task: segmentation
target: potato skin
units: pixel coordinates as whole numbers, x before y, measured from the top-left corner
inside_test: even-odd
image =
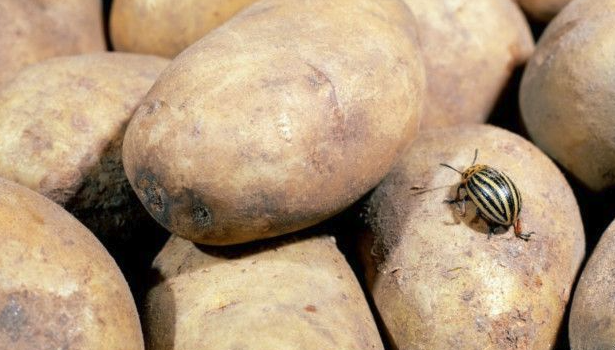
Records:
[[[135,108],[169,61],[158,57],[117,53],[96,53],[85,55],[54,58],[27,67],[18,74],[17,78],[0,89],[0,157],[0,176],[24,185],[65,206],[85,221],[87,226],[98,234],[117,235],[124,223],[137,220],[138,213],[143,211],[137,199],[130,199],[132,191],[124,173],[121,162],[121,145],[126,126]]]
[[[482,0],[464,1],[426,0],[405,0],[417,19],[421,46],[427,74],[427,94],[421,125],[422,129],[445,127],[458,124],[481,123],[487,119],[498,97],[509,79],[514,68],[524,63],[530,56],[534,48],[534,43],[529,26],[518,6],[512,0]]]
[[[212,30],[224,23],[239,11],[257,0],[187,0],[182,1],[166,0],[114,0],[112,8],[110,22],[111,38],[115,49],[121,51],[149,54],[172,58]]]
[[[263,349],[341,350],[350,349],[383,349],[376,326],[361,289],[352,271],[330,236],[312,234],[296,239],[262,243],[248,247],[200,247],[189,241],[173,236],[155,260],[153,266],[158,282],[148,295],[144,322],[148,350]]]
[[[2,23],[2,34],[0,40],[0,85],[12,79],[22,67],[51,57],[69,55],[106,50],[103,33],[101,1],[97,0],[37,0],[33,1],[15,0],[1,0],[0,5],[0,23]]]
[[[398,164],[377,188],[369,202],[369,220],[375,236],[363,235],[363,254],[371,291],[376,305],[394,344],[400,349],[552,349],[576,273],[584,254],[583,226],[573,193],[556,166],[535,147],[518,136],[494,127],[477,125],[425,131],[413,144]],[[454,207],[442,202],[454,196],[460,176],[451,170],[437,165],[442,162],[461,169],[470,165],[476,147],[479,151],[477,164],[487,164],[509,175],[520,191],[523,202],[521,214],[524,230],[536,232],[528,242],[515,237],[511,227],[506,233],[487,239],[487,226],[483,220],[473,223],[475,206],[469,204],[467,217],[461,218]]]
[[[536,52],[530,61],[523,77],[520,93],[520,104],[524,122],[531,137],[538,146],[555,159],[589,188],[596,192],[615,185],[615,132],[612,112],[615,108],[615,72],[612,68],[615,63],[615,0],[578,0],[566,7],[550,24],[538,44]]]
[[[83,349],[98,350],[143,349],[143,340],[135,305],[125,280],[117,266],[101,245],[85,227],[56,204],[22,186],[0,179],[0,292],[0,348],[15,350],[44,349]]]
[[[152,216],[173,233],[196,242],[217,245],[245,242],[292,232],[317,223],[335,214],[356,200],[384,176],[403,148],[416,135],[424,86],[424,71],[416,43],[411,12],[401,1],[336,0],[332,1],[264,0],[253,5],[179,55],[161,75],[132,119],[126,134],[123,157],[126,172],[133,187]]]
[[[541,22],[548,22],[560,12],[571,0],[517,0],[520,6],[534,19]]]
[[[593,251],[582,273],[573,297],[569,326],[569,337],[572,350],[589,350],[612,349],[615,344],[615,300],[612,295],[615,288],[615,277],[612,272],[615,261],[613,254],[615,247],[615,221],[607,229],[603,234],[598,244]]]

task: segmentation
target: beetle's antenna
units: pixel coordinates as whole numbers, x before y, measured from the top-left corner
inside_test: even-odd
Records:
[[[462,172],[447,164],[441,163],[440,164],[440,165],[451,169],[460,174],[464,174]]]
[[[475,149],[475,153],[474,158],[472,164],[473,165],[474,165],[477,159],[478,153],[478,149]]]

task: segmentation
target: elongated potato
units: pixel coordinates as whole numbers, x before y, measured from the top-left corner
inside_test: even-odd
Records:
[[[97,0],[1,0],[0,5],[0,22],[3,26],[0,38],[0,85],[12,79],[22,67],[51,57],[77,54],[105,50],[102,20],[101,2]]]
[[[416,134],[424,84],[423,66],[417,49],[411,11],[399,0],[372,1],[368,0],[264,0],[253,5],[179,55],[162,74],[131,121],[126,134],[123,156],[126,172],[133,187],[152,216],[172,232],[195,242],[218,245],[244,242],[283,234],[315,224],[342,210],[380,181],[405,146]]]
[[[361,289],[352,271],[337,248],[334,239],[328,236],[304,236],[297,240],[286,240],[249,247],[211,248],[201,247],[178,237],[172,237],[153,263],[159,282],[149,293],[144,321],[148,350],[263,349],[343,350],[358,349],[383,349],[375,324]]]
[[[20,72],[16,79],[0,89],[0,136],[0,176],[20,183],[44,195],[75,213],[91,229],[98,235],[116,236],[123,232],[123,227],[137,221],[144,211],[132,191],[124,173],[121,162],[121,145],[126,126],[135,108],[169,60],[150,56],[114,53],[97,53],[85,55],[50,59],[26,68]]]
[[[516,0],[520,5],[532,18],[541,22],[547,22],[557,15],[571,0]]]
[[[400,349],[553,349],[575,276],[584,254],[583,226],[573,193],[556,166],[533,145],[512,133],[490,126],[465,126],[424,132],[413,144],[398,164],[376,190],[370,200],[369,215],[374,237],[364,236],[363,249],[371,291],[376,305],[394,344]],[[488,227],[483,219],[474,219],[476,206],[468,203],[466,216],[461,218],[456,207],[442,201],[454,197],[461,175],[438,165],[441,161],[460,169],[470,166],[476,147],[479,151],[477,164],[485,164],[504,172],[514,181],[522,199],[521,217],[524,232],[535,232],[528,241],[515,237],[511,229],[487,239]]]
[[[509,79],[514,68],[527,60],[534,49],[534,42],[528,24],[518,6],[512,0],[484,0],[462,1],[432,0],[405,0],[417,18],[421,44],[427,75],[427,95],[421,128],[445,127],[457,124],[480,123],[487,119],[498,97]]]
[[[593,252],[582,274],[574,294],[569,326],[569,337],[572,350],[612,349],[615,344],[615,300],[612,295],[615,290],[615,277],[612,272],[615,265],[615,259],[613,253],[615,249],[615,223],[612,223],[603,234]]]
[[[530,61],[524,75],[520,92],[520,104],[524,122],[531,137],[539,147],[555,159],[589,188],[596,192],[615,185],[615,117],[613,113],[615,109],[615,28],[615,0],[577,0],[565,8],[550,24],[540,40],[535,54]]]
[[[212,30],[222,24],[243,8],[257,0],[191,0],[187,1],[161,0],[115,0],[113,3],[110,22],[111,36],[115,50],[157,55],[172,58]]]
[[[143,340],[135,305],[125,280],[117,266],[101,245],[85,227],[56,204],[22,186],[0,179],[0,274],[0,348],[15,350],[46,349],[73,349],[106,350],[143,349]]]

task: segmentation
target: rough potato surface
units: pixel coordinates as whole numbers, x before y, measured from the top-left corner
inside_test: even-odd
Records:
[[[127,285],[118,267],[102,246],[86,228],[56,204],[25,188],[2,179],[0,183],[0,284],[0,348],[15,350],[46,349],[71,349],[106,350],[143,349],[143,340],[134,302]]]
[[[531,137],[538,146],[555,159],[589,188],[596,192],[615,185],[615,84],[615,26],[615,0],[579,0],[570,4],[552,21],[539,42],[535,53],[525,71],[520,92],[520,104],[524,122]]]
[[[102,20],[102,8],[100,0],[1,0],[0,5],[0,22],[2,26],[2,33],[0,39],[0,85],[12,79],[20,69],[30,64],[52,57],[106,50],[104,39]]]
[[[457,124],[482,123],[487,119],[496,101],[510,77],[513,70],[527,60],[533,51],[534,43],[528,24],[518,6],[512,0],[467,0],[461,1],[439,0],[404,0],[416,16],[419,34],[427,75],[427,92],[421,127],[423,129],[451,126]]]
[[[154,262],[153,269],[157,278],[157,284],[148,295],[145,320],[146,340],[149,350],[224,350],[228,349],[261,350],[281,349],[318,350],[383,349],[374,321],[357,280],[331,237],[310,235],[291,240],[271,242],[250,247],[201,247],[175,236],[171,238]]]
[[[374,236],[364,235],[363,248],[370,288],[376,305],[394,344],[400,349],[428,350],[433,349],[553,349],[575,276],[584,254],[584,235],[580,214],[572,191],[555,165],[533,145],[512,133],[490,126],[466,126],[424,132],[412,145],[402,159],[376,190],[369,202],[369,219]],[[444,162],[461,170],[470,166],[476,147],[479,151],[477,164],[486,164],[506,173],[518,187],[523,201],[521,215],[524,231],[535,231],[528,242],[514,236],[512,227],[488,239],[486,222],[475,219],[475,205],[468,204],[466,217],[462,217],[456,207],[442,201],[454,197],[461,175],[438,164]]]
[[[613,222],[603,234],[584,269],[574,294],[569,326],[569,335],[572,350],[591,350],[612,349],[615,345],[615,276],[612,271],[615,264],[613,252],[615,248],[615,225]]]
[[[367,0],[265,0],[254,4],[180,54],[162,74],[131,121],[126,134],[123,157],[128,178],[151,215],[172,232],[195,242],[219,245],[251,241],[295,231],[322,221],[345,208],[379,182],[417,131],[424,86],[424,71],[416,43],[413,18],[407,6],[396,0],[371,1]]]
[[[139,53],[152,54],[172,58],[212,30],[219,26],[255,0],[185,0],[181,1],[169,0],[115,0],[113,3],[110,24],[112,42],[116,50]]]

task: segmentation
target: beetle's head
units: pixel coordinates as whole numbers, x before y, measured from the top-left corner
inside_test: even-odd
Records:
[[[464,182],[468,181],[469,178],[476,173],[488,167],[486,166],[481,164],[477,164],[469,167],[465,170],[462,173],[462,181]]]

